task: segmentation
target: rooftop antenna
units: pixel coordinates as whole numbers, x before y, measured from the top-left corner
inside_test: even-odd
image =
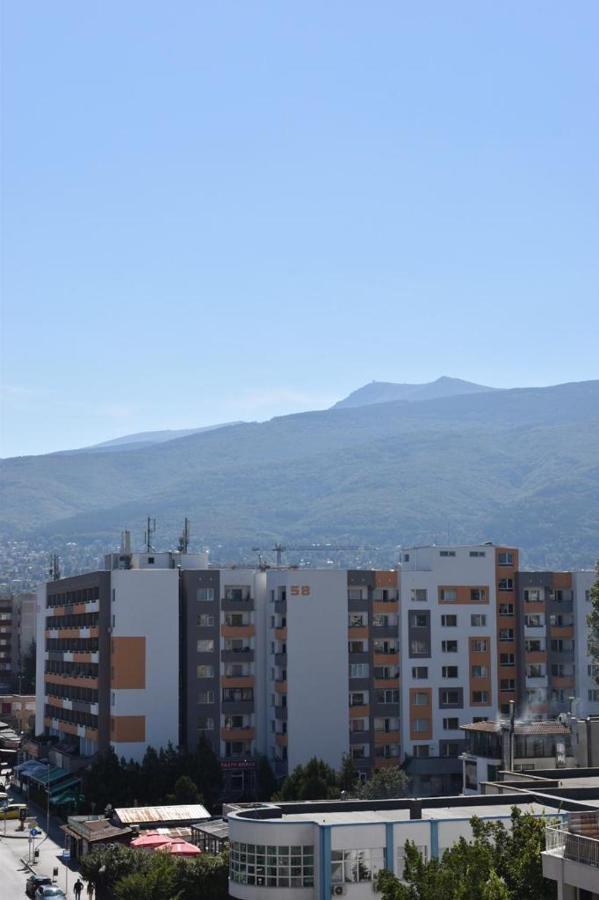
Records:
[[[58,554],[55,553],[50,555],[50,563],[49,576],[52,581],[58,581],[61,577],[59,557]]]
[[[182,533],[179,538],[179,542],[178,547],[179,552],[183,554],[187,554],[189,545],[190,537],[190,524],[189,519],[185,516],[184,523],[184,528]]]
[[[156,520],[149,517],[147,517],[147,522],[146,529],[144,533],[144,540],[146,552],[150,553],[154,551],[154,548],[152,544],[152,539],[156,531]]]

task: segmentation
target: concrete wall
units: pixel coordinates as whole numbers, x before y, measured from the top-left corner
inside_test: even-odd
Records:
[[[111,639],[145,638],[145,668],[144,687],[130,688],[114,688],[118,673],[113,670],[111,674],[111,735],[113,730],[112,719],[131,720],[135,717],[145,717],[145,740],[110,740],[118,756],[140,760],[149,744],[158,750],[170,741],[176,747],[179,742],[179,577],[177,570],[140,570],[116,570],[112,572]]]

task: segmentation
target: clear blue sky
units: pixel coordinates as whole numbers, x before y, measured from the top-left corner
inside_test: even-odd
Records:
[[[369,380],[424,381],[448,374],[498,386],[545,384],[599,377],[599,3],[593,2],[346,2],[86,2],[3,3],[3,452],[4,456],[87,444],[143,429],[193,426],[240,418],[253,419],[327,405]]]

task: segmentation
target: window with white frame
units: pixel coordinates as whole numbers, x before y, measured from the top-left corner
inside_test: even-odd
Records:
[[[427,602],[427,589],[421,588],[411,588],[411,600],[414,602]]]
[[[486,627],[487,620],[487,616],[483,614],[471,614],[471,627]]]
[[[453,614],[449,615],[441,615],[441,623],[442,627],[457,627],[457,615]]]
[[[198,601],[206,602],[207,601],[211,602],[214,601],[214,588],[207,588],[198,588],[196,596]]]
[[[331,881],[332,885],[348,884],[366,882],[373,882],[380,871],[385,868],[385,848],[352,849],[340,849],[331,851]]]
[[[314,845],[281,846],[277,845],[259,845],[231,842],[230,847],[230,855],[229,874],[231,881],[241,884],[266,887],[293,888],[314,887]]]
[[[349,678],[369,678],[369,665],[365,663],[352,663],[349,667]]]

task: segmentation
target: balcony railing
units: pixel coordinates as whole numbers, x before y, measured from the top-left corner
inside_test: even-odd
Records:
[[[573,833],[565,829],[552,826],[546,826],[546,850],[570,860],[599,868],[599,839],[584,836]]]

